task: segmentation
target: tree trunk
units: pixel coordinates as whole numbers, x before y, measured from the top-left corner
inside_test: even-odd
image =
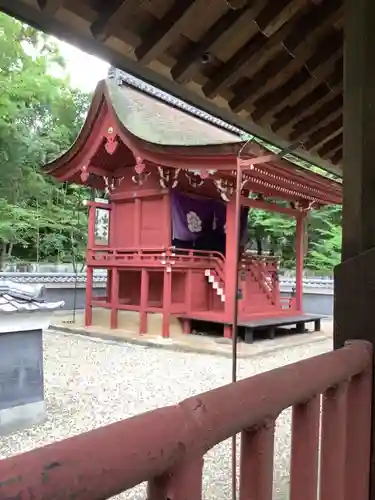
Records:
[[[70,241],[71,239],[71,246],[72,258],[73,272],[75,273],[77,272],[77,268],[76,249],[76,244],[72,231]]]
[[[9,260],[11,258],[12,254],[12,252],[14,244],[13,242],[10,242],[8,247],[7,256],[7,260]]]
[[[7,243],[3,241],[1,242],[0,259],[0,271],[4,271],[5,266],[7,258]]]

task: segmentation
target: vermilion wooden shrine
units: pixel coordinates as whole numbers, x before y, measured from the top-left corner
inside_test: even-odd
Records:
[[[253,142],[245,143],[238,136],[172,107],[131,86],[109,79],[98,84],[86,121],[76,142],[69,151],[46,167],[48,173],[61,181],[83,184],[107,192],[108,203],[90,201],[87,261],[86,326],[95,324],[94,310],[107,309],[110,329],[121,327],[121,315],[125,310],[139,313],[139,334],[147,333],[149,313],[162,313],[162,336],[169,337],[171,318],[181,318],[185,334],[190,332],[192,319],[224,324],[224,336],[230,337],[234,303],[231,299],[236,293],[236,269],[237,263],[235,230],[236,210],[235,203],[236,167],[239,160],[243,175],[241,180],[240,247],[238,291],[239,296],[239,325],[266,324],[285,324],[303,321],[302,290],[305,218],[309,211],[327,204],[341,203],[341,184],[310,172],[274,155]],[[280,297],[277,257],[255,255],[244,251],[247,233],[247,217],[249,209],[264,209],[285,214],[296,219],[296,288],[293,300]],[[93,297],[93,271],[104,268],[108,273],[106,297]],[[103,221],[103,213],[108,215],[108,227]]]

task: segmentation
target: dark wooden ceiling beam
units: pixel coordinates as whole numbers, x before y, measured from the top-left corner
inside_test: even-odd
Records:
[[[339,148],[342,147],[343,139],[343,135],[341,131],[339,133],[326,142],[325,143],[322,147],[317,150],[318,155],[322,157],[326,157],[331,154]]]
[[[319,102],[328,94],[330,94],[330,90],[326,84],[317,82],[314,81],[315,87],[311,91],[307,93],[294,104],[282,103],[283,108],[274,115],[275,120],[272,124],[272,129],[278,130],[288,124],[292,118],[308,112],[310,108],[317,102]]]
[[[240,9],[227,11],[227,13],[219,18],[209,29],[199,42],[195,45],[193,49],[188,48],[184,53],[180,55],[176,64],[172,67],[171,72],[172,78],[179,83],[187,81],[192,77],[205,54],[209,54],[210,50],[214,43],[218,41],[220,37],[224,35],[249,9],[250,5],[248,4]]]
[[[295,131],[295,127],[296,123],[316,113],[324,106],[331,101],[334,96],[330,91],[322,99],[315,102],[304,112],[303,112],[298,115],[293,115],[292,119],[289,119],[287,125],[279,129],[278,133],[285,137],[289,137]],[[304,134],[304,141],[309,139],[312,133],[318,129],[320,125],[324,125],[337,116],[337,113],[334,117],[329,116],[327,121],[326,118],[323,123],[314,125],[313,128],[308,130],[309,134],[308,135]]]
[[[333,155],[329,157],[330,161],[335,165],[341,162],[343,157],[343,152],[342,148],[339,148]]]
[[[129,5],[129,0],[114,0],[110,1],[107,1],[98,13],[97,18],[91,26],[90,29],[93,37],[102,42],[106,41],[111,34],[115,31],[117,27],[121,22]]]
[[[332,74],[332,64],[340,57],[340,53],[336,53],[325,61],[312,75],[309,71],[310,77],[305,83],[301,78],[299,87],[296,75],[288,81],[267,96],[263,96],[255,103],[256,109],[251,116],[259,123],[267,123],[274,117],[276,118],[275,127],[275,131],[284,126],[295,116],[305,113],[309,107],[324,97],[328,92],[333,91],[334,87],[330,87],[325,81]]]
[[[307,2],[303,0],[292,1],[288,0],[280,0],[269,2],[259,14],[256,19],[256,23],[260,31],[268,37],[269,37],[278,30],[302,8]]]
[[[339,94],[335,96],[329,101],[322,105],[315,113],[311,114],[305,118],[298,121],[295,126],[289,137],[290,141],[304,140],[310,136],[314,131],[323,126],[330,121],[336,116],[339,116],[342,112],[343,100],[343,96]]]
[[[249,82],[239,85],[239,89],[238,91],[234,85],[233,89],[235,96],[230,100],[229,104],[230,108],[235,112],[242,110],[246,101],[242,98],[243,86],[246,86],[246,95],[252,95],[262,91],[261,88],[262,82],[267,81],[275,73],[281,72],[291,59],[291,57],[286,51],[281,51],[258,72]],[[310,78],[308,73],[306,70],[306,78]],[[298,75],[302,78],[304,76]]]
[[[305,147],[310,150],[313,149],[315,150],[320,148],[328,141],[340,133],[343,128],[343,118],[341,113],[339,115],[313,133],[309,137],[305,142]]]
[[[271,126],[272,130],[285,136],[285,129],[289,128],[294,125],[299,119],[316,110],[323,104],[331,99],[335,92],[340,93],[341,81],[336,88],[333,85],[329,86],[326,80],[330,81],[332,74],[332,65],[328,62],[321,67],[315,73],[315,78],[312,78],[296,92],[290,94],[289,98],[274,105],[263,117],[263,121],[270,116],[273,111],[275,119]],[[339,58],[337,53],[334,58]]]
[[[224,87],[233,84],[238,78],[246,73],[249,68],[255,66],[259,68],[279,50],[282,48],[281,43],[291,29],[289,22],[296,14],[297,10],[291,8],[288,14],[282,13],[283,23],[281,28],[273,32],[272,25],[276,28],[280,25],[269,18],[269,26],[263,26],[263,32],[260,32],[250,40],[227,62],[220,68],[217,72],[203,87],[203,91],[206,96],[212,98]],[[301,8],[301,0],[292,0],[291,5],[299,5]],[[273,9],[273,5],[277,2],[272,2],[271,4],[267,3],[266,9]],[[277,18],[281,14],[275,14]],[[262,15],[261,11],[258,18]],[[268,35],[263,34],[264,32]]]
[[[176,36],[180,33],[182,27],[197,6],[194,0],[179,0],[174,2],[170,9],[161,20],[156,22],[154,26],[150,27],[144,37],[140,45],[135,50],[135,54],[138,60],[144,64],[148,64],[153,60],[157,59],[172,42]]]
[[[40,9],[41,10],[45,13],[51,16],[53,16],[62,6],[63,8],[64,0],[37,0],[38,5]]]
[[[300,88],[306,85],[311,79],[311,75],[304,66],[301,70],[295,73],[280,87],[275,91],[264,94],[254,102],[253,106],[255,109],[251,114],[253,119],[258,122],[265,119],[269,120],[273,114],[273,110],[274,102],[277,106],[280,103],[287,103],[290,96]],[[283,101],[276,100],[279,95]],[[267,96],[270,98],[268,105]]]
[[[320,59],[320,63],[327,59],[330,54],[336,52],[342,46],[342,34],[337,30],[332,30],[321,40],[317,44],[315,40],[325,32],[343,14],[337,4],[337,0],[331,2],[326,2],[330,9],[324,11],[312,21],[307,17],[303,17],[298,24],[297,28],[293,32],[285,41],[284,44],[291,56],[283,71],[267,75],[267,79],[259,82],[259,86],[255,91],[252,84],[252,77],[248,74],[249,84],[245,82],[237,92],[229,104],[232,110],[237,112],[243,109],[248,109],[252,106],[263,108],[263,110],[258,112],[259,115],[258,119],[262,118],[261,113],[266,113],[271,107],[285,99],[290,94],[287,86],[290,80],[293,80],[296,74],[305,65],[308,67],[314,63],[309,61],[317,54]],[[273,89],[281,85],[289,76],[289,80],[283,87],[281,93],[286,94],[280,99],[277,94]],[[264,103],[255,102],[260,99],[264,99]],[[266,95],[274,91],[275,95]],[[298,32],[298,37],[294,34]],[[306,82],[301,81],[301,85]]]
[[[343,57],[341,57],[335,64],[334,70],[332,74],[326,79],[326,82],[329,88],[334,92],[342,92],[343,90]]]
[[[329,152],[329,153],[319,156],[325,160],[330,160],[330,158],[334,157],[336,153],[340,150],[342,150],[342,142],[341,140],[341,144],[334,148]]]
[[[339,19],[341,19],[343,14],[342,0],[330,0],[324,2],[322,6],[316,6],[307,12],[298,20],[289,34],[284,41],[285,48],[292,54],[296,56],[296,52],[301,46],[305,47],[311,44],[314,50],[316,44],[316,40],[323,36],[328,28],[333,28]]]

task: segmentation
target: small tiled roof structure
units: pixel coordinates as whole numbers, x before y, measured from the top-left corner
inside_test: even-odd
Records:
[[[43,301],[44,285],[36,285],[32,286],[24,284],[16,283],[9,281],[0,281],[0,312],[5,313],[47,311],[52,311],[64,307],[64,301],[52,302]]]

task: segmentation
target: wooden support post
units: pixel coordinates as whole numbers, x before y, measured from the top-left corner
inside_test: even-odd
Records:
[[[106,291],[106,302],[110,303],[112,299],[112,271],[111,269],[107,269]]]
[[[224,338],[231,339],[232,337],[232,326],[230,325],[224,325]]]
[[[166,267],[164,271],[163,294],[163,308],[162,331],[162,338],[170,338],[170,320],[171,312],[172,278],[172,272],[170,267]]]
[[[192,283],[193,283],[192,276],[192,269],[188,269],[186,273],[186,285],[185,292],[186,296],[185,298],[186,310],[186,314],[191,316],[192,312],[192,296],[193,292]]]
[[[92,303],[93,281],[93,268],[91,267],[87,267],[86,272],[86,285],[85,308],[85,326],[88,327],[92,325]]]
[[[365,339],[375,344],[374,312],[375,294],[375,178],[374,155],[375,113],[375,2],[371,0],[344,0],[344,127],[343,218],[342,261],[335,270],[334,331],[334,344],[336,348],[343,346],[346,341],[354,338]],[[369,499],[375,500],[375,393],[373,393],[372,420],[372,447],[370,489]]]
[[[269,327],[268,330],[268,339],[271,340],[275,339],[276,333],[276,328],[274,327]]]
[[[304,249],[305,231],[305,213],[300,213],[296,218],[296,308],[297,312],[303,311],[303,277],[304,259],[304,255],[305,247]]]
[[[118,316],[119,294],[119,271],[117,268],[113,268],[111,273],[112,277],[111,282],[111,303],[110,326],[111,329],[118,329]]]
[[[254,328],[250,327],[245,327],[245,342],[248,343],[252,344],[254,341]]]
[[[141,273],[141,282],[140,305],[140,313],[139,334],[146,334],[148,329],[147,314],[148,303],[149,285],[149,273],[146,268],[142,268]]]
[[[296,325],[296,333],[301,334],[305,333],[305,323],[303,322],[298,322]]]
[[[141,248],[141,243],[140,239],[141,235],[141,199],[137,197],[134,201],[134,227],[133,225],[134,234],[133,239],[134,237],[134,244],[135,248]]]
[[[182,320],[183,324],[183,333],[186,334],[190,334],[191,332],[191,320],[189,318],[185,318]]]

